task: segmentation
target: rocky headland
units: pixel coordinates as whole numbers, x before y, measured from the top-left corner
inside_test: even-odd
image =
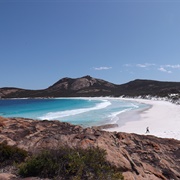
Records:
[[[136,179],[141,180],[176,180],[180,179],[180,141],[173,139],[158,138],[150,135],[143,135],[131,134],[120,132],[111,132],[103,131],[101,127],[84,128],[80,126],[58,121],[46,121],[48,120],[41,121],[29,119],[17,118],[6,118],[0,117],[0,143],[4,143],[21,148],[30,152],[36,152],[43,149],[55,149],[61,146],[78,147],[86,148],[91,147],[99,147],[106,150],[107,154],[107,160],[112,164],[120,167],[125,180],[132,180]],[[2,168],[0,171],[0,179],[19,179],[11,168]]]

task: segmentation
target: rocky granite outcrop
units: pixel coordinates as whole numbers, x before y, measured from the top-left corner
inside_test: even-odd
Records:
[[[180,179],[180,141],[172,139],[163,139],[148,135],[147,136],[117,132],[108,132],[100,130],[96,127],[88,128],[84,128],[80,126],[58,121],[48,121],[46,120],[42,121],[19,118],[4,118],[0,117],[0,144],[2,142],[22,148],[28,151],[35,152],[42,149],[49,148],[57,148],[60,146],[67,145],[71,147],[80,147],[84,148],[98,146],[107,151],[107,159],[113,164],[120,167],[126,180],[135,180],[133,179],[142,180],[176,180]],[[0,176],[7,173],[1,170]]]

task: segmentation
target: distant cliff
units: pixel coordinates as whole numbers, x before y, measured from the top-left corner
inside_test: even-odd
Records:
[[[107,81],[101,79],[97,79],[90,76],[83,76],[85,77],[78,78],[72,79],[74,78],[65,78],[61,79],[51,86],[45,89],[39,90],[30,90],[15,88],[0,88],[0,98],[22,98],[55,97],[88,97],[111,96],[115,97],[124,96],[129,96],[133,97],[138,96],[144,96],[151,95],[149,96],[167,97],[175,94],[174,98],[179,98],[180,92],[180,82],[165,82],[149,80],[136,80],[123,84],[119,85],[111,83]]]

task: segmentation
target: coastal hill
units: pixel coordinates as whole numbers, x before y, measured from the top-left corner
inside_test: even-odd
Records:
[[[41,121],[19,118],[4,118],[0,117],[0,143],[4,143],[12,146],[16,146],[29,152],[36,153],[42,149],[56,149],[63,146],[83,148],[98,147],[107,151],[106,159],[112,164],[120,168],[125,180],[130,180],[134,179],[143,180],[168,180],[172,179],[176,180],[180,179],[180,141],[173,139],[159,138],[149,135],[143,135],[131,134],[120,132],[109,132],[101,130],[100,127],[84,128],[80,126],[58,121],[46,121],[48,120]],[[0,179],[5,179],[4,176],[10,176],[15,178],[13,179],[20,179],[12,167],[7,166],[0,169]],[[31,178],[31,180],[38,180],[35,178]]]
[[[107,81],[100,79],[94,78],[90,76],[86,76],[79,78],[65,78],[61,79],[51,86],[45,89],[39,90],[31,90],[16,88],[0,88],[0,98],[22,98],[55,97],[88,97],[111,96],[115,97],[124,96],[128,96],[132,97],[139,96],[145,96],[149,95],[151,96],[166,97],[170,95],[170,94],[174,94],[179,97],[180,93],[180,82],[167,82],[148,80],[136,80],[120,85],[111,83]]]

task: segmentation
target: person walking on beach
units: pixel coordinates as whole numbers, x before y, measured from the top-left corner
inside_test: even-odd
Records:
[[[146,129],[146,133],[150,133],[149,128],[148,126]]]

